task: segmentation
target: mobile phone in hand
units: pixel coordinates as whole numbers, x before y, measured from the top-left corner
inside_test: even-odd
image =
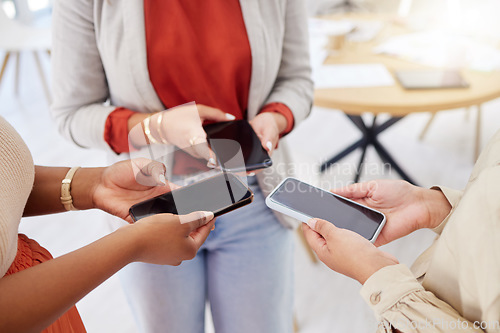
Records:
[[[132,206],[129,211],[133,221],[137,221],[145,217],[158,214],[167,213],[182,215],[197,211],[212,211],[216,217],[246,205],[250,204],[253,200],[253,193],[247,185],[236,175],[225,172],[211,177],[142,202]]]
[[[318,218],[331,222],[337,227],[350,230],[359,234],[372,242],[376,240],[386,222],[386,218],[384,214],[380,212],[333,193],[324,190],[301,181],[294,178],[286,178],[270,193],[266,199],[267,206],[272,209],[297,219],[303,222],[307,222],[310,218]]]
[[[260,140],[247,120],[236,120],[234,121],[222,122],[210,124],[203,126],[206,133],[209,144],[216,155],[219,163],[223,169],[231,172],[252,171],[265,168],[272,166],[272,161],[267,151],[263,148]],[[233,161],[234,156],[238,156],[240,150],[243,157],[243,161]]]

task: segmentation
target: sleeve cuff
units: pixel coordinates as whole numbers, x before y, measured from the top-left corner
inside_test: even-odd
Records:
[[[441,186],[434,186],[430,189],[441,191],[450,204],[452,208],[450,212],[442,222],[436,228],[432,229],[432,230],[438,234],[441,234],[449,219],[449,218],[453,212],[454,209],[458,204],[462,197],[463,193],[463,191],[453,189]]]
[[[424,290],[423,286],[416,280],[409,268],[401,264],[384,267],[376,272],[366,281],[361,290],[360,293],[365,302],[372,308],[378,318],[387,310],[392,307],[404,297],[409,294],[416,291]]]
[[[130,117],[134,114],[134,111],[124,108],[119,107],[109,114],[108,118],[106,120],[104,134],[104,139],[113,151],[118,154],[126,152],[129,152],[128,127],[128,121]]]
[[[285,117],[287,122],[287,126],[284,131],[280,136],[282,137],[283,136],[289,133],[290,133],[294,126],[294,116],[292,112],[289,107],[282,103],[276,102],[265,105],[261,110],[260,113],[269,112],[276,112],[281,114]]]

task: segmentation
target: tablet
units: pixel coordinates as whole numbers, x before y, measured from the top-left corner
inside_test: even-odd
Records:
[[[398,71],[394,74],[402,86],[406,89],[435,89],[458,88],[468,88],[469,84],[463,78],[459,71],[453,70],[414,70]]]

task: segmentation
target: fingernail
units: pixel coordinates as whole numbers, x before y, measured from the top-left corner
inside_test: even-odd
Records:
[[[226,118],[229,120],[234,120],[237,118],[233,115],[228,113],[226,113]]]
[[[271,152],[273,148],[272,142],[270,141],[269,140],[266,144],[267,149],[268,147],[269,152]]]
[[[307,221],[307,225],[312,229],[315,230],[315,226],[317,222],[317,219],[313,219],[315,218],[311,219]]]
[[[204,213],[203,211],[205,222],[209,223],[207,222],[211,221],[214,217],[214,213],[213,212],[209,212],[205,211]]]
[[[161,174],[160,173],[159,177],[158,177],[161,184],[166,185],[166,180],[165,175]]]
[[[212,231],[216,230],[215,229],[215,225],[214,225],[211,230]]]
[[[214,158],[209,158],[207,165],[207,167],[211,168],[215,168],[216,167],[216,163]]]

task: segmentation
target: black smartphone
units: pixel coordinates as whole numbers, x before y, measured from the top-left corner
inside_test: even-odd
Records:
[[[385,223],[386,219],[384,214],[373,209],[355,202],[351,200],[308,184],[294,178],[287,178],[271,192],[266,199],[266,204],[270,208],[297,219],[303,222],[307,222],[310,218],[319,218],[331,222],[337,227],[354,231],[374,243]]]
[[[196,211],[212,211],[216,217],[251,203],[253,200],[253,192],[242,182],[238,176],[230,173],[226,172],[210,177],[193,184],[172,191],[134,205],[130,209],[130,214],[133,220],[136,221],[148,216],[165,213],[170,213],[180,215],[184,215]]]
[[[216,155],[219,163],[223,169],[232,172],[251,171],[272,166],[272,161],[268,153],[262,146],[260,140],[247,120],[236,120],[234,121],[222,122],[210,124],[203,126],[207,136],[209,144]],[[240,149],[244,160],[235,164],[234,157],[239,155]]]

